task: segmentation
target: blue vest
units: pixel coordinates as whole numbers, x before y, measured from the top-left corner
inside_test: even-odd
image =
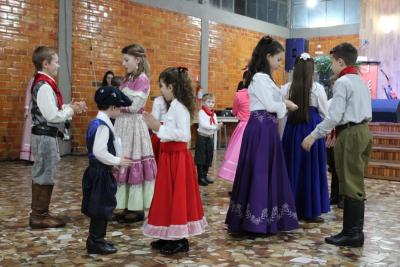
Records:
[[[89,124],[86,136],[86,140],[88,155],[90,165],[104,166],[112,167],[102,163],[98,160],[96,158],[93,153],[93,147],[96,133],[99,126],[102,125],[106,126],[109,130],[110,135],[107,144],[108,152],[115,156],[116,156],[116,151],[113,143],[114,139],[114,135],[110,128],[105,122],[100,119],[97,118],[92,120]]]

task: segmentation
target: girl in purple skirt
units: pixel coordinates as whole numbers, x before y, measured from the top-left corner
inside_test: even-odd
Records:
[[[297,107],[293,102],[283,99],[272,77],[272,71],[278,69],[283,56],[284,49],[280,43],[268,36],[264,36],[259,42],[255,48],[248,66],[248,74],[245,80],[250,100],[250,117],[244,133],[230,204],[226,219],[226,223],[230,232],[248,232],[266,234],[274,234],[280,231],[288,231],[298,228],[297,213],[289,181],[281,142],[278,131],[278,120],[284,117],[288,109],[296,111]]]

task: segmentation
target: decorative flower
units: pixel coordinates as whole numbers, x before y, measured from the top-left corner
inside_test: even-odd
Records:
[[[311,58],[310,54],[306,53],[302,53],[300,56],[301,59],[305,61]]]

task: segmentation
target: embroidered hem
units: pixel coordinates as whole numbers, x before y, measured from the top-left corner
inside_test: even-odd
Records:
[[[244,218],[248,220],[252,223],[258,225],[262,223],[271,224],[282,219],[284,217],[289,217],[297,220],[297,211],[292,211],[287,203],[282,204],[279,209],[277,205],[273,207],[269,214],[268,208],[264,208],[261,212],[260,216],[257,216],[252,213],[250,204],[248,203],[245,211],[242,210],[242,205],[231,202],[230,205],[230,212],[237,215],[240,219]]]

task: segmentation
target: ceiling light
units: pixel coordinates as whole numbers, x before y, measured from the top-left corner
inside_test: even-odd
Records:
[[[317,0],[307,0],[306,5],[308,6],[306,7],[313,8],[317,5]]]

